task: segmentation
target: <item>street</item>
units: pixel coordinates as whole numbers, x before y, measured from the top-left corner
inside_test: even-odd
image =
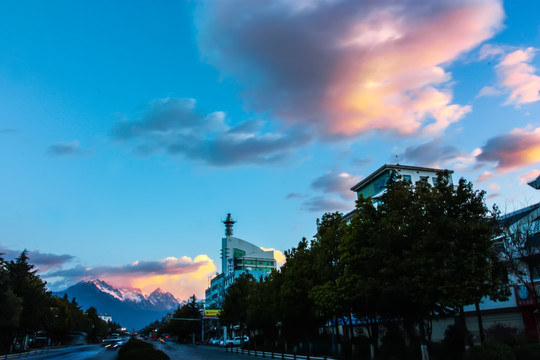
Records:
[[[71,346],[63,348],[49,350],[47,353],[39,355],[32,355],[32,351],[29,357],[23,356],[25,358],[36,360],[54,359],[71,360],[114,360],[117,356],[117,351],[107,350],[102,345],[84,345],[82,346]]]
[[[208,346],[184,345],[173,343],[158,343],[151,342],[156,348],[164,352],[169,356],[171,360],[215,360],[225,359],[228,360],[239,360],[253,358],[246,355],[242,355],[229,352],[225,352],[224,347]],[[117,357],[117,350],[107,350],[103,347],[99,345],[85,345],[83,346],[74,346],[58,349],[54,349],[45,354],[28,356],[28,359],[37,360],[55,359],[70,360],[115,360]]]
[[[163,351],[168,354],[171,360],[182,360],[186,359],[195,360],[211,360],[215,359],[218,360],[222,359],[231,360],[243,360],[253,358],[246,355],[242,355],[229,352],[225,352],[225,348],[221,347],[205,345],[200,346],[192,345],[184,345],[173,343],[166,343],[164,344],[156,344],[156,348]]]

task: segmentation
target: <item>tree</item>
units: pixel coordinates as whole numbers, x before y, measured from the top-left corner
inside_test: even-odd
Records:
[[[25,344],[27,336],[34,333],[39,330],[42,330],[46,328],[50,310],[49,305],[50,294],[46,289],[46,282],[42,281],[34,268],[34,265],[30,264],[27,250],[24,250],[19,257],[9,263],[8,268],[10,275],[12,288],[15,295],[21,299],[22,307],[19,324],[16,330],[21,342]]]
[[[223,300],[222,309],[219,316],[220,322],[226,325],[240,325],[242,331],[248,319],[249,297],[250,293],[253,291],[256,281],[252,275],[246,272],[241,274],[227,289]]]
[[[90,341],[97,343],[101,339],[105,338],[108,334],[107,322],[101,319],[98,314],[97,309],[93,307],[89,307],[85,313],[87,319],[89,323],[89,327],[87,331],[88,335]]]
[[[178,336],[179,340],[186,341],[190,341],[196,335],[201,333],[201,323],[202,315],[201,308],[197,300],[195,295],[193,295],[188,302],[174,312],[173,319],[168,322],[160,331],[162,333],[169,333]]]
[[[430,336],[431,320],[437,316],[457,311],[464,305],[476,303],[484,296],[504,296],[503,283],[496,280],[492,258],[495,217],[485,206],[484,193],[473,190],[471,183],[461,179],[457,187],[452,186],[449,172],[440,172],[437,178],[437,183],[434,187],[423,181],[413,184],[394,176],[388,181],[385,193],[373,204],[371,199],[359,199],[354,217],[344,231],[345,236],[340,248],[340,255],[344,273],[338,280],[344,301],[349,303],[355,314],[373,325],[370,337],[374,342],[377,323],[386,319],[401,319],[408,332],[410,339],[414,339],[414,328],[419,330],[422,343],[426,343]]]
[[[324,318],[318,314],[313,300],[310,294],[313,288],[318,284],[316,276],[316,267],[314,257],[306,239],[304,237],[299,243],[297,248],[293,248],[289,251],[285,251],[286,261],[281,269],[282,275],[282,281],[280,289],[280,302],[279,307],[282,315],[281,320],[286,339],[295,342],[304,339],[309,341],[316,333],[318,327],[324,324]]]
[[[0,344],[10,344],[10,336],[18,326],[22,309],[22,300],[15,294],[11,285],[10,276],[8,268],[8,264],[0,253],[0,335]],[[9,351],[9,348],[5,347],[4,348],[0,345],[0,349],[5,352]]]
[[[531,296],[533,301],[533,306],[537,314],[540,309],[540,292],[536,285],[535,281],[540,277],[540,203],[538,203],[519,210],[506,214],[500,218],[500,234],[499,241],[501,254],[503,259],[508,266],[508,270],[514,281],[521,285],[525,290],[526,294]],[[537,335],[540,339],[539,319],[535,318],[537,330]]]

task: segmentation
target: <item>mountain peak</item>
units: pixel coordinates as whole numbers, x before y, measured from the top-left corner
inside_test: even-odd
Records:
[[[170,293],[158,288],[149,295],[143,294],[141,290],[136,288],[116,288],[103,280],[96,279],[88,281],[82,281],[60,292],[54,294],[61,297],[67,294],[69,298],[75,297],[78,303],[84,308],[94,307],[101,313],[107,313],[113,316],[113,321],[117,321],[129,328],[138,328],[165,315],[169,311],[177,308],[182,303]]]

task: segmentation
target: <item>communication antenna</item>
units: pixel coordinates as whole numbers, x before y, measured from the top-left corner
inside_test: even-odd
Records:
[[[226,220],[222,222],[225,224],[225,234],[228,238],[229,237],[233,235],[233,225],[237,222],[233,220],[232,217],[230,213],[228,213],[227,216]]]

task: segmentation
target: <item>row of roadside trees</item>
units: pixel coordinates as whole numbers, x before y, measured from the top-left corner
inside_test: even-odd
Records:
[[[302,350],[316,353],[316,344],[331,343],[335,353],[338,349],[337,331],[330,331],[339,321],[351,324],[354,316],[363,326],[349,326],[346,330],[347,340],[363,338],[369,345],[372,360],[384,349],[379,349],[381,329],[390,337],[391,329],[398,329],[406,344],[418,344],[424,359],[427,355],[426,344],[430,341],[432,321],[443,316],[456,316],[456,326],[464,332],[463,309],[465,305],[478,304],[484,296],[496,300],[504,300],[509,296],[505,266],[500,260],[498,251],[493,240],[498,232],[498,209],[488,209],[484,200],[484,192],[474,190],[472,184],[463,179],[454,187],[448,172],[443,171],[438,174],[436,185],[432,186],[426,182],[411,183],[395,177],[388,182],[386,192],[374,203],[371,198],[359,198],[353,215],[345,219],[341,213],[325,213],[317,223],[317,233],[311,241],[302,239],[297,246],[285,252],[287,263],[264,280],[256,281],[250,274],[244,274],[229,288],[224,300],[220,319],[224,324],[238,325],[257,335],[258,345],[269,347],[280,345],[278,339],[284,339],[283,350]],[[327,328],[327,333],[321,333],[320,328]]]
[[[80,308],[74,298],[70,301],[66,295],[61,298],[53,295],[46,288],[46,282],[39,277],[25,250],[19,257],[12,261],[7,261],[0,255],[0,354],[21,351],[33,346],[53,345],[68,341],[68,335],[74,331],[87,332],[89,341],[94,341],[107,336],[111,328],[116,328],[118,324],[103,321],[99,317],[96,309],[92,307],[85,311]]]

